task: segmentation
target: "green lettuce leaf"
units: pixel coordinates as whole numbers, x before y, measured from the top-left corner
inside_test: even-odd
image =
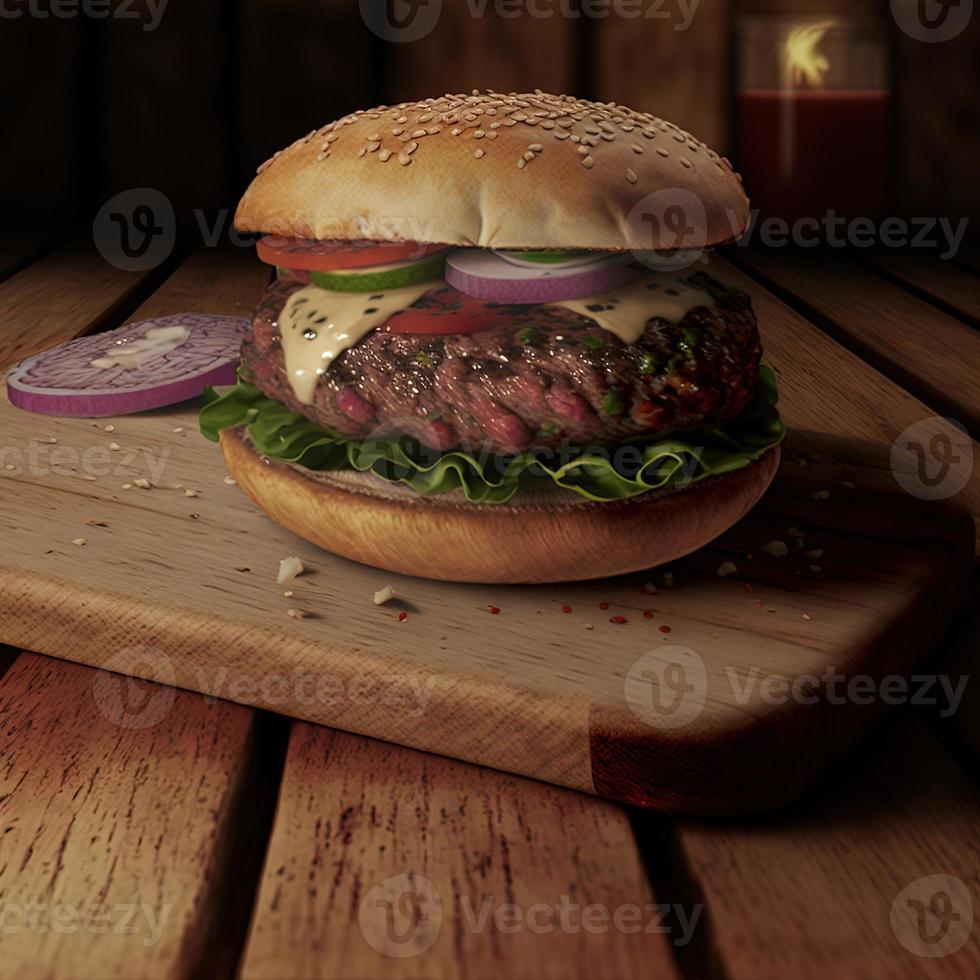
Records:
[[[244,425],[255,449],[263,455],[317,470],[349,468],[373,473],[386,480],[406,484],[421,494],[437,494],[459,489],[473,503],[504,503],[519,489],[553,483],[595,501],[621,500],[653,490],[680,486],[711,476],[743,468],[783,439],[784,427],[776,409],[777,393],[774,372],[763,363],[755,398],[739,416],[719,423],[661,434],[656,439],[508,455],[481,455],[457,449],[441,453],[406,435],[356,441],[324,428],[261,393],[260,389],[244,380],[220,393],[208,388],[200,415],[201,433],[215,442],[221,430]]]

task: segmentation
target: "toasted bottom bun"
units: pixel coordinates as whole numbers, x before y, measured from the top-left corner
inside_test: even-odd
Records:
[[[222,431],[220,443],[229,471],[249,497],[280,525],[335,554],[393,572],[449,581],[517,584],[584,580],[633,572],[673,560],[698,549],[726,530],[752,508],[772,481],[779,461],[778,447],[743,469],[697,482],[687,488],[650,493],[622,502],[594,503],[565,490],[521,492],[506,504],[482,505],[467,503],[461,495],[420,496],[409,488],[354,471],[313,472],[258,455],[240,429]]]

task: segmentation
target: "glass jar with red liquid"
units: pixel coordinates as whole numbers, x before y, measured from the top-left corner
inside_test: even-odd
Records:
[[[780,217],[792,222],[804,217],[822,220],[831,211],[849,218],[882,215],[889,199],[888,137],[890,100],[888,52],[886,38],[878,23],[836,17],[800,19],[751,17],[738,24],[738,86],[736,98],[736,162],[753,203],[764,217]]]

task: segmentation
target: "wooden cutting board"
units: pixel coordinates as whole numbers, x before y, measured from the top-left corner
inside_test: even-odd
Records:
[[[884,707],[882,697],[838,698],[848,682],[875,687],[887,675],[909,673],[929,652],[970,586],[973,522],[958,510],[862,487],[862,472],[810,457],[790,434],[777,480],[756,511],[711,546],[665,569],[596,583],[526,587],[454,585],[392,575],[330,556],[279,528],[225,480],[219,448],[198,434],[193,406],[95,422],[32,415],[0,401],[0,641],[124,674],[130,674],[654,808],[690,812],[744,811],[777,805],[797,796],[860,736]],[[153,724],[167,708],[167,691],[137,696],[114,673],[98,672],[91,694],[99,705],[126,701],[126,716],[134,727]],[[299,555],[308,571],[286,586],[275,583],[280,559]],[[372,594],[390,584],[401,598],[379,607]],[[787,695],[787,685],[799,677],[803,698]]]

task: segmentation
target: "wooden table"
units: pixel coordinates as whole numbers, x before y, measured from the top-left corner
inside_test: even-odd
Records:
[[[979,694],[968,684],[957,712],[930,705],[900,707],[802,802],[769,816],[723,820],[660,817],[559,788],[188,693],[119,678],[118,699],[94,696],[105,674],[24,651],[0,650],[0,977],[396,977],[565,977],[980,976],[980,931],[966,932],[980,897]],[[870,257],[733,251],[725,271],[753,294],[768,356],[783,379],[783,408],[795,451],[851,453],[867,475],[889,485],[889,447],[907,426],[937,413],[954,417],[976,438],[980,420],[980,277],[975,268],[911,253]],[[266,273],[244,254],[204,249],[148,273],[121,273],[78,244],[54,248],[38,236],[0,249],[0,367],[67,338],[145,316],[195,309],[248,315]],[[930,670],[955,681],[976,668],[980,623],[966,611],[951,636],[936,635]],[[954,502],[980,517],[978,467]],[[126,705],[135,699],[165,709],[138,712],[153,724],[127,724]],[[968,936],[958,950],[938,957],[960,934]],[[913,924],[917,908],[925,917],[922,935]]]

